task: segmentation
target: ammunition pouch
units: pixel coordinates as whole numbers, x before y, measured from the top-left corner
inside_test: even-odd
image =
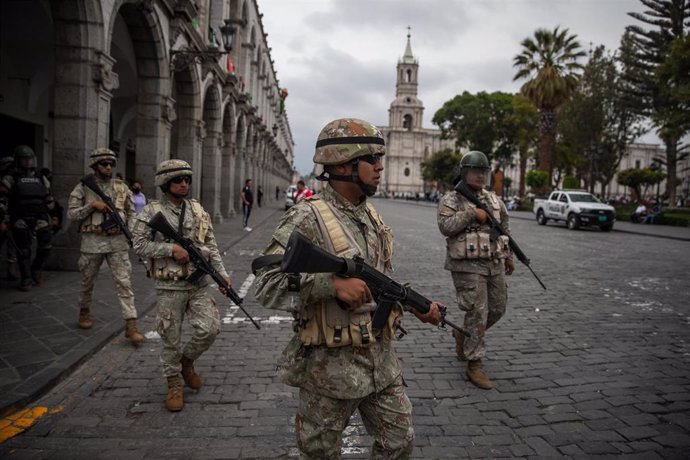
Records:
[[[463,233],[447,239],[447,250],[451,259],[463,259],[467,260],[474,259],[504,259],[510,256],[509,237],[502,235],[491,242],[490,234],[482,231],[478,232],[471,231],[467,233]]]
[[[186,279],[190,273],[188,265],[180,265],[172,258],[167,257],[165,258],[160,258],[152,259],[151,268],[151,277],[158,280],[178,281]]]

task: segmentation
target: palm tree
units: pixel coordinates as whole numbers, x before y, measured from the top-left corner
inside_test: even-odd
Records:
[[[560,30],[558,25],[553,31],[540,28],[535,31],[533,38],[529,37],[522,41],[523,52],[514,57],[514,65],[518,70],[513,80],[528,79],[521,87],[521,92],[539,109],[539,134],[537,168],[546,171],[549,176],[549,187],[551,187],[556,130],[556,113],[558,108],[569,99],[578,84],[580,73],[584,66],[576,61],[587,54],[581,48],[576,35],[569,35],[569,29]]]

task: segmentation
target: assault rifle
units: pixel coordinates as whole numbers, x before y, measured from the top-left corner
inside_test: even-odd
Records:
[[[543,283],[531,267],[529,259],[520,248],[512,236],[510,236],[496,219],[486,205],[479,200],[475,194],[467,185],[462,179],[455,185],[455,190],[462,195],[478,208],[483,210],[487,214],[491,228],[490,233],[490,240],[495,241],[501,235],[509,237],[509,246],[518,259],[528,268],[544,290],[548,289]]]
[[[429,311],[431,303],[429,299],[408,286],[399,283],[369,265],[359,255],[352,258],[337,257],[314,245],[301,233],[294,231],[290,236],[287,247],[282,259],[281,271],[285,273],[334,273],[340,276],[358,278],[364,281],[370,290],[377,304],[372,320],[372,327],[376,330],[383,330],[387,323],[390,312],[396,302],[400,302],[409,305],[424,315]],[[446,306],[441,306],[441,321],[439,327],[447,325],[468,337],[469,333],[461,327],[446,319]],[[406,334],[405,330],[401,328],[402,335]]]
[[[202,253],[200,249],[189,239],[182,236],[172,227],[162,213],[158,211],[148,223],[151,228],[168,238],[173,240],[187,251],[190,260],[194,265],[196,270],[185,280],[193,284],[197,284],[203,276],[208,275],[216,282],[218,286],[224,289],[227,297],[238,306],[257,329],[261,329],[259,325],[243,307],[243,300],[232,287],[227,286],[227,282],[220,273],[216,270]]]
[[[99,196],[100,199],[108,206],[109,210],[105,211],[108,219],[101,224],[102,230],[106,231],[118,226],[128,241],[131,247],[133,237],[127,225],[118,212],[111,198],[103,192],[103,191],[97,183],[94,174],[90,174],[85,176],[81,179],[81,183],[90,189]]]

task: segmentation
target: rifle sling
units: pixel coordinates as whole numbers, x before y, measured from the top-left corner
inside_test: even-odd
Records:
[[[270,255],[266,255],[255,258],[252,262],[252,273],[256,276],[257,271],[267,266],[272,265],[278,265],[282,262],[283,258],[283,254],[272,254]]]

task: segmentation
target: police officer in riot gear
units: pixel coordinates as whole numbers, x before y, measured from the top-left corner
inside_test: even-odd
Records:
[[[50,185],[46,179],[37,174],[36,156],[34,152],[29,146],[22,145],[15,148],[14,153],[15,164],[12,173],[4,176],[0,182],[0,195],[7,197],[10,219],[11,235],[16,247],[20,279],[19,290],[28,291],[35,284],[40,284],[42,280],[42,268],[52,246],[52,214],[55,210],[55,203],[50,191]],[[36,255],[32,263],[32,243],[35,235],[37,243]]]

